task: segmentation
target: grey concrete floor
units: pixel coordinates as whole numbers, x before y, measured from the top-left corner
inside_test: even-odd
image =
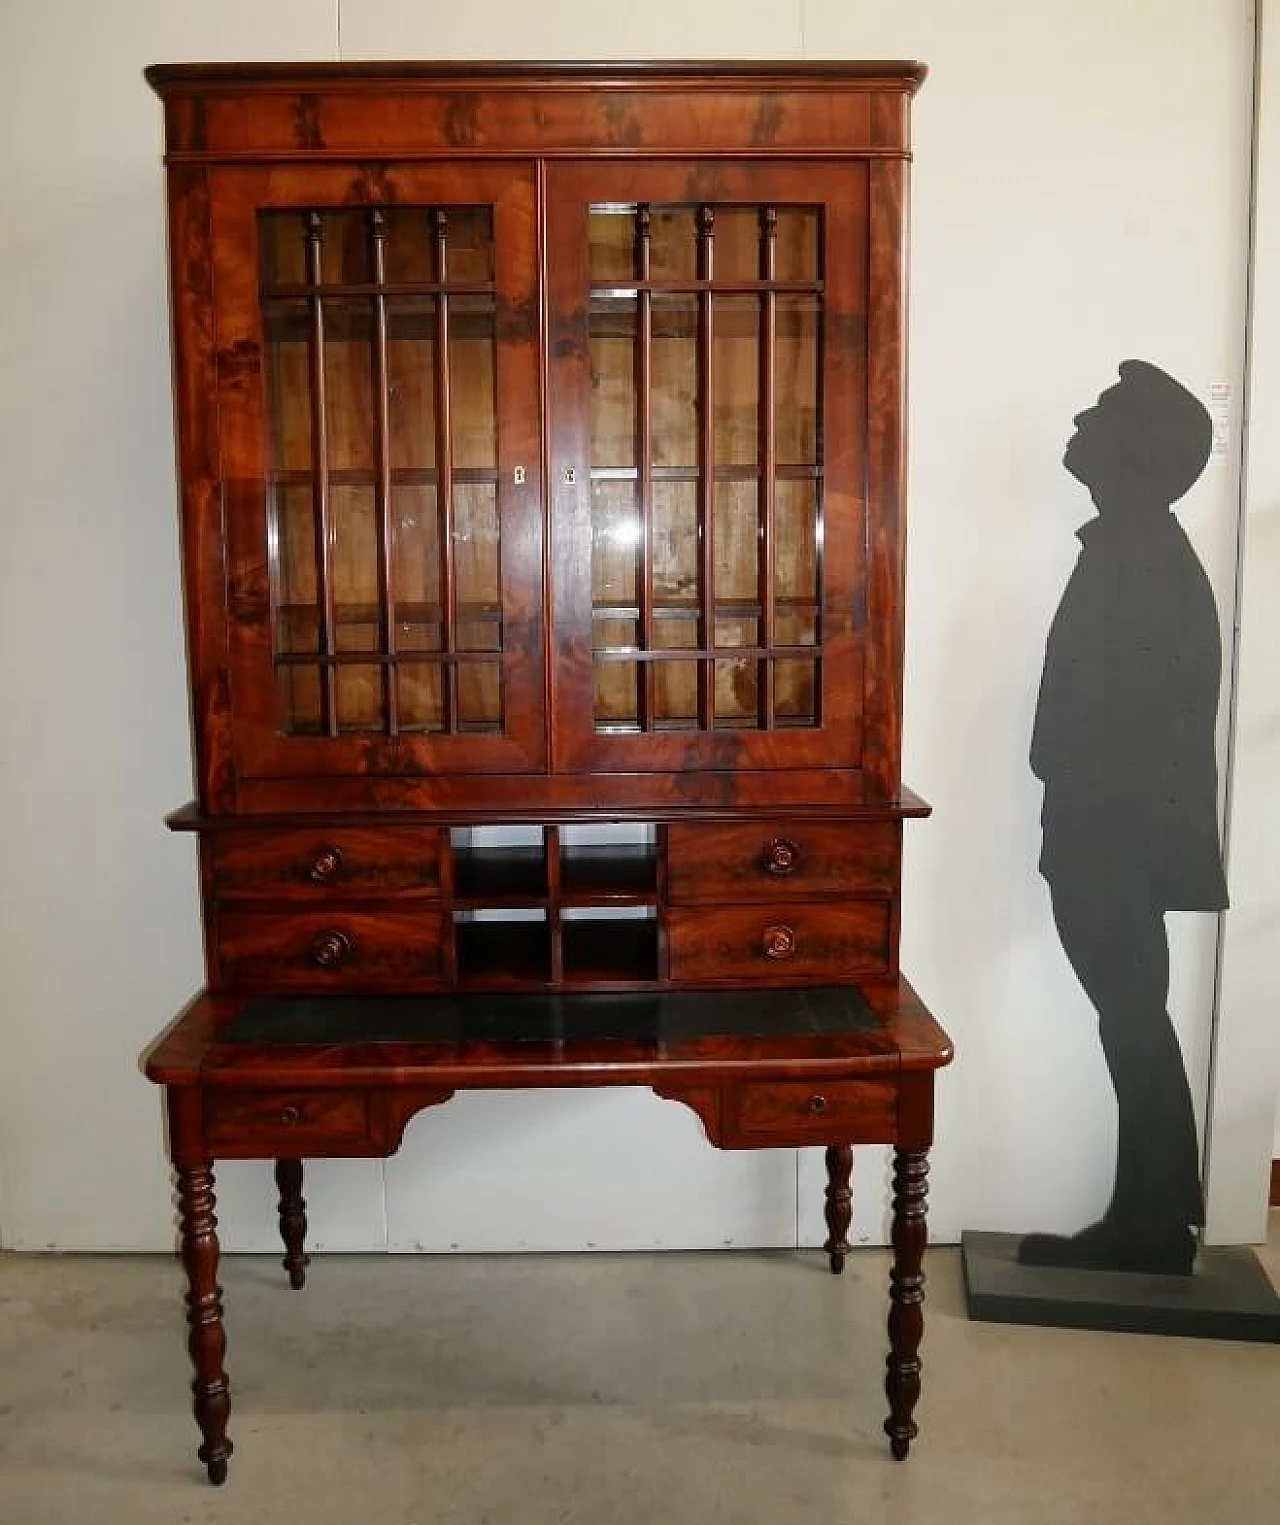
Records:
[[[274,1259],[247,1257],[224,1260],[235,1451],[226,1488],[210,1489],[195,1459],[176,1262],[163,1257],[0,1257],[0,1525],[167,1525],[224,1521],[300,1525],[499,1525],[757,1522],[976,1525],[1260,1525],[1280,1519],[1280,1347],[972,1324],[964,1318],[957,1251],[931,1251],[920,1440],[905,1465],[890,1461],[881,1431],[886,1255],[859,1251],[840,1280],[812,1253],[318,1259],[304,1293],[290,1294]],[[1280,1274],[1280,1215],[1274,1215],[1267,1267]]]

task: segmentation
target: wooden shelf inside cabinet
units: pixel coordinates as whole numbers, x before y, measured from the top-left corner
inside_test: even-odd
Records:
[[[574,845],[562,848],[560,863],[561,901],[565,906],[611,904],[654,904],[657,898],[658,852],[654,844]]]
[[[461,988],[514,989],[545,986],[550,981],[551,967],[550,933],[546,920],[455,921],[454,932],[456,942],[458,983]]]
[[[618,985],[652,984],[658,977],[658,932],[656,919],[651,918],[566,920],[562,923],[564,978],[565,985],[596,983]]]

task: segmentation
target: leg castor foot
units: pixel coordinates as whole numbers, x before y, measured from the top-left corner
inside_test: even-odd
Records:
[[[276,1162],[275,1179],[280,1195],[278,1207],[280,1231],[286,1252],[281,1264],[288,1274],[290,1288],[300,1290],[304,1287],[309,1259],[304,1248],[307,1223],[305,1212],[306,1205],[302,1195],[303,1165],[301,1161],[281,1159]]]
[[[886,1392],[891,1410],[884,1426],[894,1459],[905,1460],[911,1440],[919,1433],[912,1415],[921,1390],[921,1364],[918,1353],[923,1331],[924,1277],[921,1266],[926,1243],[927,1149],[896,1149],[893,1178],[892,1264],[890,1273],[889,1352],[886,1364]]]
[[[846,1255],[850,1248],[846,1238],[851,1219],[852,1190],[850,1185],[853,1163],[852,1146],[833,1146],[826,1149],[826,1163],[828,1182],[825,1192],[825,1217],[828,1230],[828,1237],[824,1247],[828,1255],[831,1273],[838,1275],[843,1272]]]

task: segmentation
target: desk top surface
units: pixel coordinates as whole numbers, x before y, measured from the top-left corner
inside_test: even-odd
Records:
[[[144,1056],[147,1077],[162,1084],[243,1087],[443,1084],[458,1087],[650,1084],[666,1075],[690,1079],[825,1077],[940,1068],[952,1059],[951,1043],[905,980],[891,987],[546,994],[505,992],[431,995],[341,995],[304,997],[200,994],[175,1020]]]

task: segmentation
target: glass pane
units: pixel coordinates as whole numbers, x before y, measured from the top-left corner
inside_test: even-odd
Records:
[[[303,735],[321,733],[321,707],[319,669],[312,667],[285,665],[277,669],[277,684],[282,727],[286,734]]]
[[[638,707],[641,664],[633,662],[614,661],[604,662],[597,660],[593,663],[595,725],[598,730],[615,729],[638,729]]]
[[[653,329],[652,350],[652,397],[653,463],[657,466],[695,467],[699,458],[698,305],[695,297],[654,297],[652,304]]]
[[[338,284],[365,283],[372,279],[370,226],[367,209],[346,211],[327,211],[322,214],[321,271],[322,282],[327,285]]]
[[[758,485],[753,481],[716,483],[713,542],[715,559],[715,594],[717,605],[726,601],[756,602],[758,595],[759,571],[759,540]]]
[[[276,486],[270,490],[270,548],[273,571],[276,619],[276,650],[284,652],[317,652],[317,593],[312,492],[310,486]]]
[[[635,209],[631,207],[620,208],[593,208],[589,215],[588,233],[589,241],[589,271],[591,281],[615,280],[624,282],[635,278]]]
[[[592,606],[635,606],[637,602],[637,559],[641,538],[641,529],[634,482],[598,481],[592,482]]]
[[[496,662],[462,662],[457,663],[457,685],[458,729],[464,732],[499,732],[502,726],[501,665]]]
[[[306,215],[295,211],[261,213],[259,223],[260,251],[260,272],[263,285],[267,287],[303,283],[305,278]]]
[[[717,726],[755,726],[758,716],[758,683],[759,661],[747,658],[736,658],[731,660],[718,660],[714,663],[715,673],[715,718]]]
[[[381,730],[383,725],[383,676],[380,664],[340,664],[336,670],[336,699],[338,728],[340,732]]]
[[[820,211],[815,207],[778,206],[777,211],[775,262],[776,279],[786,281],[817,281],[822,276],[819,255]]]
[[[654,602],[696,604],[699,592],[698,486],[696,481],[658,481],[653,484],[653,524],[652,529]]]
[[[401,662],[398,667],[398,718],[401,731],[414,732],[438,732],[443,730],[444,716],[442,670],[438,664],[429,662]],[[427,641],[421,626],[413,632]],[[402,640],[400,649],[405,649],[409,642]],[[432,646],[438,646],[438,640],[431,640]]]
[[[819,598],[819,528],[817,484],[814,480],[777,480],[775,491],[774,589],[780,607],[785,600],[813,605]]]
[[[670,728],[695,728],[698,722],[697,662],[669,659],[656,662],[654,678],[654,698],[655,720],[658,725]]]
[[[364,298],[337,298],[324,301],[325,344],[324,349],[325,407],[329,471],[372,471],[374,459],[374,406],[372,392],[372,304]]]
[[[713,305],[713,338],[715,445],[716,464],[755,466],[758,460],[759,413],[760,321],[759,298],[752,296],[716,296]]]
[[[815,614],[793,612],[780,608],[775,614],[775,643],[779,646],[811,646],[817,644],[818,621]]]
[[[651,219],[651,278],[657,281],[683,281],[695,278],[697,269],[697,238],[694,207],[653,208]]]
[[[777,300],[776,363],[776,450],[779,464],[819,464],[819,378],[820,309],[818,299],[804,296],[779,296]]]
[[[450,299],[450,331],[449,360],[453,463],[456,468],[497,468],[497,423],[495,393],[495,320],[493,299],[483,297],[458,297]]]
[[[590,319],[591,385],[591,463],[594,468],[634,467],[636,463],[637,412],[636,373],[637,302],[630,298],[592,300]]]
[[[774,664],[775,711],[779,721],[795,725],[813,726],[817,724],[817,661],[804,659],[779,659]]]
[[[618,650],[638,647],[639,642],[639,625],[637,620],[622,618],[595,618],[592,624],[592,642],[593,650]]]
[[[271,466],[278,471],[309,471],[312,465],[309,355],[310,320],[306,300],[272,302],[264,316],[264,333],[266,344],[266,376]]]
[[[378,520],[373,487],[335,487],[330,490],[329,504],[332,533],[332,568],[336,648],[341,651],[377,649],[379,599],[377,550],[378,540]]]
[[[433,280],[433,257],[432,238],[428,212],[422,207],[386,207],[382,209],[383,241],[383,274],[387,282],[427,282]]]
[[[718,281],[734,281],[760,278],[760,212],[757,206],[739,207],[716,206],[714,222],[714,279]]]
[[[499,562],[500,551],[496,485],[489,483],[455,483],[453,505],[454,571],[458,620],[463,621],[483,617],[493,620],[498,614],[500,602]]]
[[[446,275],[449,283],[475,284],[490,283],[494,280],[494,251],[491,208],[485,206],[452,207],[446,210]]]
[[[391,492],[392,517],[395,530],[392,564],[392,586],[398,621],[411,622],[439,619],[440,573],[437,499],[435,487],[393,484]]]
[[[427,296],[387,299],[388,356],[390,463],[392,469],[434,470],[436,463],[435,383],[435,299]]]

